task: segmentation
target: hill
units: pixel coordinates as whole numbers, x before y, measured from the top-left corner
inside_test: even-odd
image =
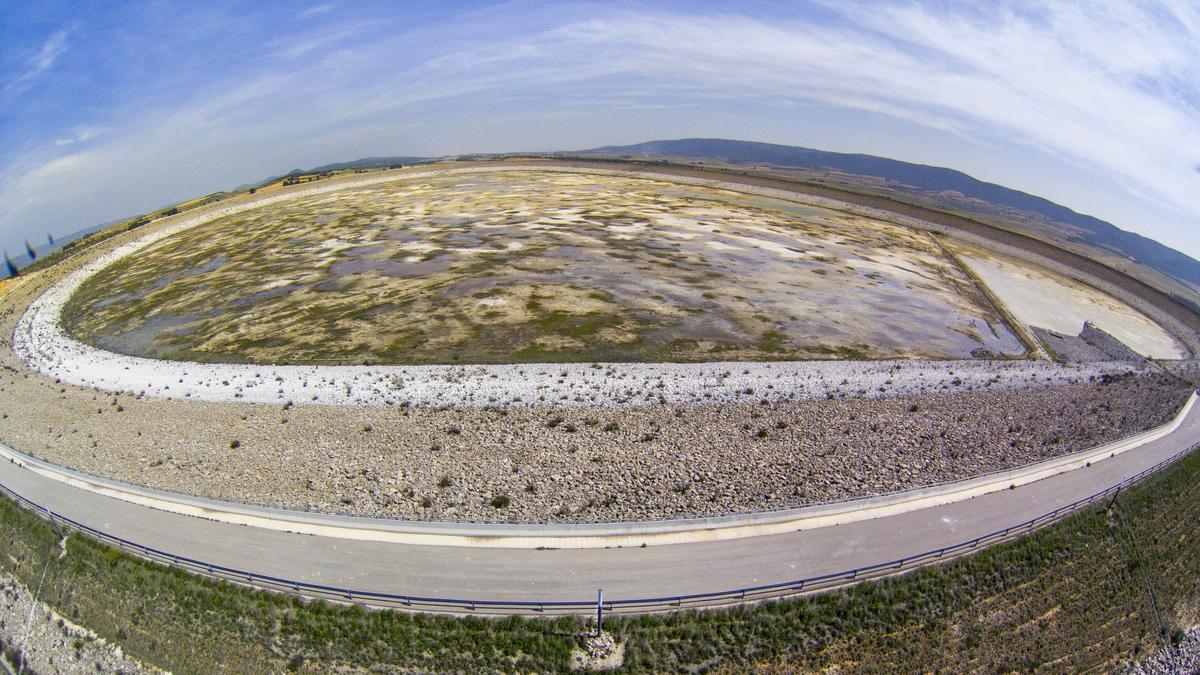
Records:
[[[381,157],[367,157],[345,162],[331,163],[316,167],[307,171],[296,170],[291,173],[317,173],[353,169],[371,169],[388,168],[429,161],[427,158],[412,156],[383,156]]]

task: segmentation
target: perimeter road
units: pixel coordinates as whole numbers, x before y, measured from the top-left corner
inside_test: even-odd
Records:
[[[711,592],[788,581],[893,560],[968,540],[1027,520],[1103,490],[1200,442],[1200,406],[1195,406],[1175,432],[1102,462],[1022,486],[955,503],[871,520],[791,533],[723,541],[631,548],[542,550],[469,548],[399,544],[286,533],[211,521],[155,510],[72,487],[6,462],[0,464],[0,483],[59,514],[120,537],[177,554],[261,574],[367,591],[479,600],[530,601],[586,601],[603,587],[607,601]]]

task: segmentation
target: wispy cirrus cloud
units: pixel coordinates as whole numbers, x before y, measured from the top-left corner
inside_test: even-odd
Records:
[[[24,69],[6,82],[1,89],[4,100],[10,102],[31,88],[42,75],[53,67],[68,46],[67,39],[71,31],[67,28],[53,32],[41,45],[41,47],[27,57]]]
[[[93,125],[80,125],[71,130],[69,134],[55,139],[54,144],[58,147],[63,147],[78,143],[85,143],[93,140],[101,136],[109,130]]]
[[[611,67],[677,85],[689,82],[700,94],[717,92],[783,100],[809,100],[888,115],[974,137],[1002,138],[1109,174],[1130,189],[1155,195],[1182,213],[1198,216],[1195,197],[1200,187],[1192,168],[1200,154],[1200,130],[1197,123],[1200,63],[1200,28],[1188,14],[1166,39],[1156,8],[1117,4],[1085,11],[1055,4],[1049,10],[1018,5],[979,12],[936,13],[916,4],[837,4],[845,22],[835,27],[727,16],[693,17],[630,15],[581,23],[562,29],[566,38]]]
[[[318,3],[310,6],[300,11],[298,15],[302,18],[313,18],[333,11],[334,7],[333,3]]]

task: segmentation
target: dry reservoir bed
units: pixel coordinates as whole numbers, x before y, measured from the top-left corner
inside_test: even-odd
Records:
[[[596,173],[496,169],[423,176],[302,196],[206,221],[127,255],[88,279],[67,303],[62,317],[70,334],[98,347],[136,356],[206,362],[369,364],[712,361],[765,359],[1014,356],[1026,351],[969,278],[927,234],[890,223],[772,197],[642,177]]]
[[[195,400],[359,404],[474,405],[702,403],[820,396],[811,378],[845,377],[835,394],[874,389],[873,374],[840,362],[821,372],[793,361],[732,366],[728,360],[869,355],[991,357],[1025,351],[981,291],[935,239],[916,229],[788,200],[778,190],[752,194],[733,191],[719,181],[670,182],[611,170],[490,168],[380,176],[262,199],[172,221],[87,262],[33,302],[14,338],[16,351],[36,370],[66,382],[109,390]],[[459,359],[483,363],[471,366],[263,366],[223,361],[452,362]],[[487,365],[488,360],[575,360],[603,355],[606,364]],[[209,363],[154,360],[96,349],[85,341],[146,356],[185,356]],[[654,359],[710,361],[696,364],[638,363]],[[60,316],[84,341],[75,340],[61,325]]]

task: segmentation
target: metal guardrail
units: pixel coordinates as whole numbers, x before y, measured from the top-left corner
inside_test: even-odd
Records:
[[[147,560],[164,564],[209,577],[253,587],[339,602],[359,603],[374,607],[449,613],[508,614],[534,615],[592,613],[598,605],[594,600],[518,601],[442,598],[359,590],[304,582],[251,572],[170,553],[116,536],[55,513],[0,484],[0,491],[18,503],[54,523],[64,524],[95,539]],[[1018,524],[955,544],[890,561],[792,581],[698,594],[619,600],[603,600],[605,612],[629,613],[667,611],[689,607],[710,606],[784,597],[834,588],[895,573],[974,552],[980,548],[1012,539],[1043,527],[1116,494],[1200,448],[1198,443],[1102,491]]]

